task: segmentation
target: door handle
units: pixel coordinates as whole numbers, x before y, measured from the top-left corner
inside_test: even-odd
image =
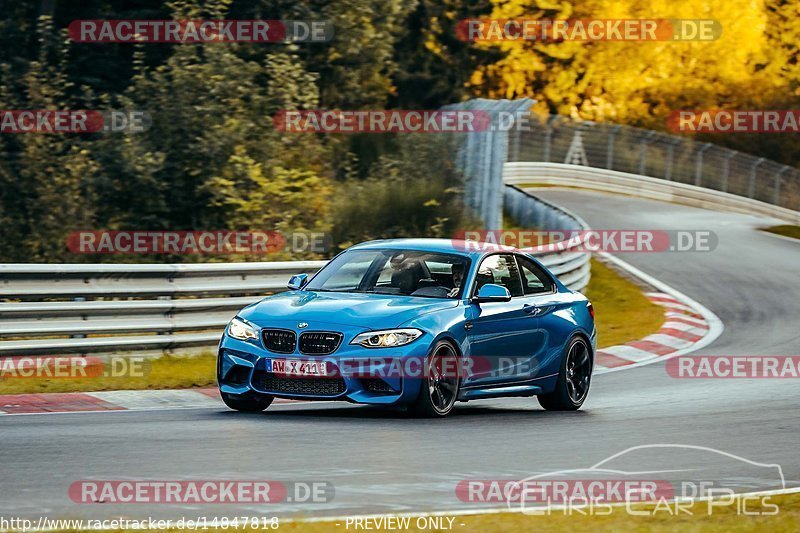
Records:
[[[537,315],[539,311],[539,308],[534,305],[523,304],[523,311],[527,314],[533,316]]]

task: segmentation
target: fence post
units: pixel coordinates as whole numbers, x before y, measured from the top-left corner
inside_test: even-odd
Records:
[[[712,146],[710,143],[704,143],[702,147],[698,150],[696,162],[695,175],[695,185],[700,187],[702,179],[702,175],[703,157],[704,152]]]
[[[610,170],[613,168],[614,148],[614,143],[616,134],[620,131],[621,127],[617,125],[610,128],[610,132],[608,138],[607,151],[607,155],[606,168]]]
[[[511,115],[521,114],[522,110],[527,112],[535,101],[523,98],[517,101],[476,99],[442,107],[446,110],[478,110],[488,112],[492,122],[488,131],[472,131],[465,134],[466,138],[459,143],[456,162],[465,180],[465,203],[483,222],[485,227],[496,229],[501,227],[504,196],[503,179],[503,170],[510,154],[511,135],[507,128],[498,128],[501,117],[499,113],[505,110]],[[521,126],[516,129],[521,132]]]
[[[473,132],[465,133],[466,137],[462,150],[463,158],[461,165],[464,171],[466,181],[465,185],[466,191],[465,197],[469,207],[477,212],[479,208],[480,194],[482,176],[479,176],[475,168],[475,162],[477,158],[477,150],[476,148],[477,134]],[[478,213],[480,217],[483,213]]]
[[[484,143],[483,150],[484,154],[481,160],[482,165],[481,172],[483,187],[481,194],[481,218],[487,228],[492,229],[497,229],[498,227],[495,222],[494,206],[492,202],[494,181],[492,172],[493,168],[492,161],[495,145],[494,138],[495,132],[490,129],[482,140]]]
[[[723,163],[723,173],[722,188],[722,192],[727,192],[728,188],[729,177],[730,169],[730,160],[737,155],[737,152],[732,150],[728,150],[725,156]]]
[[[780,194],[782,175],[791,168],[787,165],[785,165],[776,173],[775,178],[773,196],[773,204],[779,207],[780,203]]]
[[[546,123],[545,132],[545,141],[543,158],[544,162],[550,162],[551,152],[551,148],[553,128],[553,123],[557,120],[557,115],[551,115],[548,119]]]
[[[513,138],[511,137],[513,141],[512,145],[510,161],[516,162],[520,160],[519,158],[521,137],[521,126],[518,119],[513,122],[514,132]]]
[[[748,197],[752,199],[754,196],[755,189],[756,171],[757,167],[764,161],[764,158],[758,158],[751,167],[750,172],[748,187]]]
[[[656,133],[653,131],[649,131],[641,141],[640,144],[640,150],[639,173],[641,175],[646,175],[646,150],[647,146],[652,138]]]
[[[679,141],[673,139],[669,139],[667,147],[667,156],[665,164],[665,180],[671,181],[672,177],[672,173],[674,156],[674,149]]]

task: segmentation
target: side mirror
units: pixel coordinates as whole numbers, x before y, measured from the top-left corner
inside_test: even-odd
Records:
[[[500,285],[490,283],[482,286],[478,291],[477,295],[473,297],[472,302],[475,303],[500,302],[507,302],[511,300],[511,295],[508,289]]]
[[[308,280],[308,275],[304,273],[302,274],[298,274],[291,277],[287,285],[288,288],[292,290],[299,290],[305,285]]]

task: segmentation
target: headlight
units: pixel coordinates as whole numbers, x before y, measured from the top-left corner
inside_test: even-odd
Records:
[[[422,335],[424,333],[417,329],[410,329],[399,329],[375,331],[363,333],[358,335],[352,340],[350,344],[357,344],[369,348],[375,348],[396,347],[405,345],[410,343]]]
[[[257,339],[257,334],[255,329],[247,323],[238,318],[233,318],[227,328],[228,334],[232,337],[240,340]]]

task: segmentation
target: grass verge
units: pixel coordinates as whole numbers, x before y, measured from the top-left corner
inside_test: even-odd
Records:
[[[85,378],[8,378],[0,379],[0,394],[48,393],[63,392],[79,392],[113,390],[178,389],[213,386],[215,382],[216,356],[211,352],[205,352],[199,355],[190,357],[164,356],[157,358],[143,360],[142,371],[130,372],[133,376],[124,376]]]
[[[215,356],[211,351],[197,356],[189,357],[166,356],[145,361],[144,370],[139,376],[102,377],[77,379],[57,378],[0,378],[0,394],[9,394],[102,391],[108,390],[177,389],[213,386],[215,382]],[[619,344],[642,338],[658,330],[664,319],[663,309],[649,301],[638,286],[599,261],[593,259],[591,282],[586,292],[595,307],[598,330],[598,347],[604,347]]]
[[[760,228],[764,231],[775,234],[800,240],[800,226],[796,225],[777,225],[772,227]]]

